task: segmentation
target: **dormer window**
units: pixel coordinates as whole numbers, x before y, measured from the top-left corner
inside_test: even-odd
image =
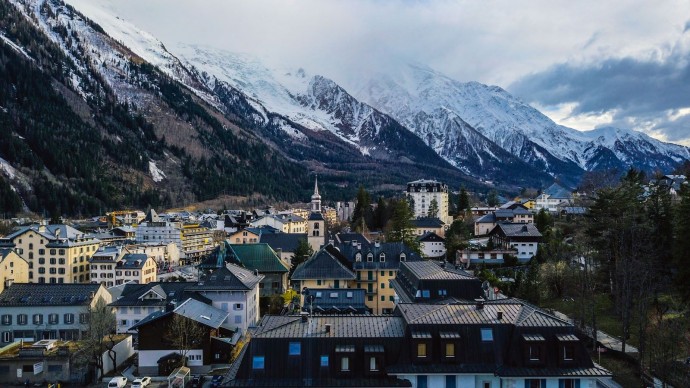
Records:
[[[373,254],[371,253],[370,252],[367,256],[367,261],[369,262],[373,262]]]
[[[400,256],[400,261],[404,261],[402,262],[406,261],[406,255],[403,253],[401,253]]]
[[[379,257],[380,262],[385,262],[385,253],[381,253]]]
[[[523,340],[524,340],[526,349],[525,350],[528,362],[533,363],[538,363],[544,360],[543,354],[545,350],[545,338],[540,334],[523,334]]]
[[[357,262],[361,262],[362,258],[362,257],[361,253],[357,253],[355,256],[356,263]]]

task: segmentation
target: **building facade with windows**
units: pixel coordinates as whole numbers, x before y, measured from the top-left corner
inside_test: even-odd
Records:
[[[88,328],[89,310],[101,299],[106,303],[111,303],[111,296],[101,284],[45,284],[15,283],[0,293],[0,344],[7,344],[18,340],[35,341],[46,339],[75,340],[82,339]]]
[[[29,283],[86,283],[90,282],[89,259],[98,249],[101,241],[91,235],[86,234],[68,225],[50,225],[38,224],[21,228],[0,240],[0,247],[14,248],[15,252],[29,263],[28,279]]]
[[[28,283],[28,274],[29,266],[28,262],[21,257],[11,248],[0,248],[0,294],[7,287],[14,283]]]
[[[449,215],[449,203],[448,188],[446,184],[436,181],[422,179],[408,183],[406,193],[407,197],[412,199],[414,204],[414,214],[416,218],[429,217],[435,217],[447,224],[452,223],[452,219]],[[437,215],[429,215],[429,208],[433,200],[437,202],[438,210]]]

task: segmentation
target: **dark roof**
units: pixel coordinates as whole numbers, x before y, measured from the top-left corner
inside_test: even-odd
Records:
[[[142,269],[149,257],[145,254],[134,254],[130,253],[124,255],[117,263],[117,268],[138,269]]]
[[[422,257],[401,242],[394,242],[382,243],[376,242],[365,244],[355,246],[351,241],[350,243],[341,243],[334,246],[342,256],[347,259],[348,266],[356,270],[368,269],[385,270],[398,270],[401,260],[401,254],[405,257],[404,261],[421,261]],[[372,261],[368,261],[368,254],[372,254]],[[357,254],[360,254],[361,261],[357,261]],[[381,254],[384,254],[384,261],[381,261]]]
[[[612,373],[595,364],[594,366],[590,367],[562,368],[545,368],[523,367],[512,367],[504,366],[500,367],[496,370],[496,374],[500,376],[511,377],[548,377],[552,376],[565,377],[607,377],[612,376]]]
[[[418,218],[411,221],[413,226],[416,228],[439,228],[445,225],[441,220],[437,218],[427,217]]]
[[[223,384],[223,386],[232,387],[246,387],[265,388],[282,387],[304,387],[306,386],[327,388],[346,387],[412,387],[410,380],[389,378],[356,378],[338,379],[334,378],[322,379],[315,379],[285,378],[278,379],[270,378],[252,378],[250,379],[236,379]]]
[[[259,243],[255,244],[228,244],[229,251],[228,258],[250,270],[256,270],[260,273],[286,273],[290,271],[281,261],[271,247],[265,243]]]
[[[498,223],[490,233],[492,235],[497,233],[504,236],[509,237],[542,237],[542,235],[534,224],[530,223]]]
[[[400,312],[407,324],[442,325],[487,324],[511,324],[521,327],[571,327],[571,324],[530,305],[517,303],[514,299],[508,302],[494,301],[490,303],[484,303],[483,308],[478,309],[476,303],[469,302],[441,305],[437,304],[405,303],[399,304],[396,310]],[[502,311],[502,319],[498,320],[498,311]]]
[[[307,240],[307,235],[304,233],[264,233],[260,235],[259,242],[268,244],[274,251],[282,250],[284,252],[294,252],[299,243],[299,239]]]
[[[483,295],[481,280],[448,263],[425,260],[417,262],[406,262],[402,263],[395,279],[391,280],[390,284],[401,302],[412,302],[418,300],[429,302],[437,301],[442,304],[444,300],[473,300]]]
[[[482,216],[475,220],[475,223],[495,223],[496,221],[496,217],[494,213],[492,212]]]
[[[243,268],[231,263],[227,263],[224,267],[219,268],[202,279],[196,284],[189,287],[188,290],[193,291],[228,290],[250,290],[265,277],[262,275],[257,275],[252,271]]]
[[[445,242],[445,239],[433,232],[427,232],[417,238],[418,241],[423,242]]]
[[[0,248],[0,261],[4,260],[4,259],[12,253],[16,253],[14,249],[9,247],[7,248]],[[21,256],[17,255],[17,256],[21,258]],[[23,259],[23,258],[21,259],[25,261],[27,261]]]
[[[339,251],[329,244],[318,251],[308,260],[298,265],[293,274],[291,280],[298,280],[325,279],[341,279],[352,280],[356,278],[355,274],[349,266],[345,264],[348,260],[342,256]]]
[[[112,302],[110,306],[164,306],[173,302],[180,303],[188,298],[192,298],[207,303],[211,303],[209,299],[195,292],[186,290],[187,288],[196,284],[196,282],[151,282],[153,283],[141,284],[129,283],[125,285],[118,299]]]
[[[85,233],[78,230],[71,226],[63,224],[43,225],[35,224],[33,225],[21,227],[10,234],[3,238],[7,246],[10,246],[10,241],[23,234],[29,231],[34,231],[48,240],[46,246],[50,248],[64,248],[68,247],[92,244],[100,242],[94,235]]]
[[[352,243],[353,241],[363,245],[369,245],[370,241],[361,233],[338,233],[334,236],[337,243]]]
[[[252,333],[252,338],[308,338],[312,337],[335,338],[369,338],[404,337],[404,322],[401,317],[387,316],[369,316],[365,315],[347,316],[311,316],[307,322],[303,322],[301,316],[278,316],[266,315]],[[326,324],[331,325],[330,332],[326,332]]]
[[[44,283],[14,283],[3,291],[0,295],[0,306],[59,306],[82,305],[90,305],[92,301],[91,294],[96,293],[102,286],[99,284],[76,284],[60,283],[56,284]]]
[[[365,304],[365,289],[343,289],[327,288],[325,289],[307,289],[302,292],[304,299],[303,311],[308,311],[312,308],[314,313],[346,313],[350,312],[363,313],[369,310]],[[309,302],[309,295],[314,295],[313,302]]]
[[[308,217],[308,221],[324,221],[324,218],[322,214],[320,213],[315,212],[311,212]]]
[[[461,269],[456,269],[451,264],[447,264],[445,268],[440,266],[437,262],[426,260],[422,261],[414,262],[405,262],[403,265],[419,280],[459,280],[476,279],[475,277],[466,272]]]
[[[542,192],[546,194],[552,198],[557,198],[568,199],[572,197],[571,191],[561,186],[556,183],[554,183]]]

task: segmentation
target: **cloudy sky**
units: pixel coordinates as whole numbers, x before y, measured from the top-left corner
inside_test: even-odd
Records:
[[[459,81],[476,81],[501,86],[539,109],[559,123],[581,130],[607,125],[642,130],[659,139],[690,145],[690,4],[687,0],[631,1],[476,0],[470,1],[353,0],[345,1],[307,0],[67,0],[79,8],[79,2],[97,2],[160,39],[167,46],[174,47],[177,43],[200,44],[256,55],[276,66],[303,67],[311,72],[324,74],[347,86],[353,77],[369,72],[382,71],[410,61],[425,64]]]

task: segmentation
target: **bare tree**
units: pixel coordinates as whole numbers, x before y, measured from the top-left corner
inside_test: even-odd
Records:
[[[116,323],[116,317],[112,310],[103,299],[99,297],[95,304],[84,312],[80,318],[87,334],[83,341],[83,345],[85,352],[91,363],[98,371],[101,377],[104,373],[104,369],[102,356],[106,348],[106,337],[115,331]]]
[[[187,356],[190,350],[200,346],[206,333],[202,325],[195,321],[180,315],[175,314],[169,324],[166,332],[163,337],[170,342],[173,347],[181,353],[182,357],[182,366],[186,366]]]

